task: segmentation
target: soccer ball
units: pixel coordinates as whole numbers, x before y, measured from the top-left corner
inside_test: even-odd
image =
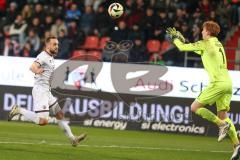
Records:
[[[121,17],[124,11],[123,10],[123,6],[119,3],[113,3],[109,6],[108,11],[109,15],[113,18],[115,19]]]

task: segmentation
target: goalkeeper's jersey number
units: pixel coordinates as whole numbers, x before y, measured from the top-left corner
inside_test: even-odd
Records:
[[[224,54],[222,48],[219,48],[219,51],[222,55],[223,60],[223,64],[225,64],[225,59]]]

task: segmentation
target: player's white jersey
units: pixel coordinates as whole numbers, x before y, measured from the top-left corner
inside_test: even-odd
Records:
[[[46,51],[42,51],[36,58],[35,62],[39,63],[42,68],[43,68],[44,72],[41,74],[35,74],[34,79],[34,85],[36,85],[46,87],[50,87],[52,79],[53,79],[54,68],[55,68],[54,60],[53,56],[50,56]]]

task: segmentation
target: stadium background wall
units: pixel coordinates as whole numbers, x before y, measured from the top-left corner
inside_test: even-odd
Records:
[[[194,99],[190,98],[157,97],[151,97],[135,95],[123,94],[120,96],[116,94],[103,92],[89,92],[64,90],[52,90],[53,94],[59,98],[60,104],[63,108],[67,118],[69,118],[72,124],[91,127],[101,127],[119,130],[134,130],[149,131],[162,132],[186,134],[199,135],[214,136],[217,134],[216,130],[217,128],[212,124],[192,114],[189,107]],[[0,111],[0,119],[5,121],[12,104],[17,104],[32,110],[33,103],[31,94],[32,88],[28,87],[4,86],[0,86],[0,100],[1,104]],[[231,104],[230,117],[233,121],[238,132],[240,132],[240,111],[239,102],[233,101]],[[209,107],[213,112],[217,112],[213,106]],[[64,96],[57,93],[65,93]],[[120,98],[124,97],[124,101]]]

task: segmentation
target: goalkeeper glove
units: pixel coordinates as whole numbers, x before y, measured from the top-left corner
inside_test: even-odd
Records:
[[[185,39],[183,35],[173,27],[168,27],[170,28],[167,28],[166,32],[168,37],[173,41],[176,37],[178,39],[182,42],[185,43]]]

